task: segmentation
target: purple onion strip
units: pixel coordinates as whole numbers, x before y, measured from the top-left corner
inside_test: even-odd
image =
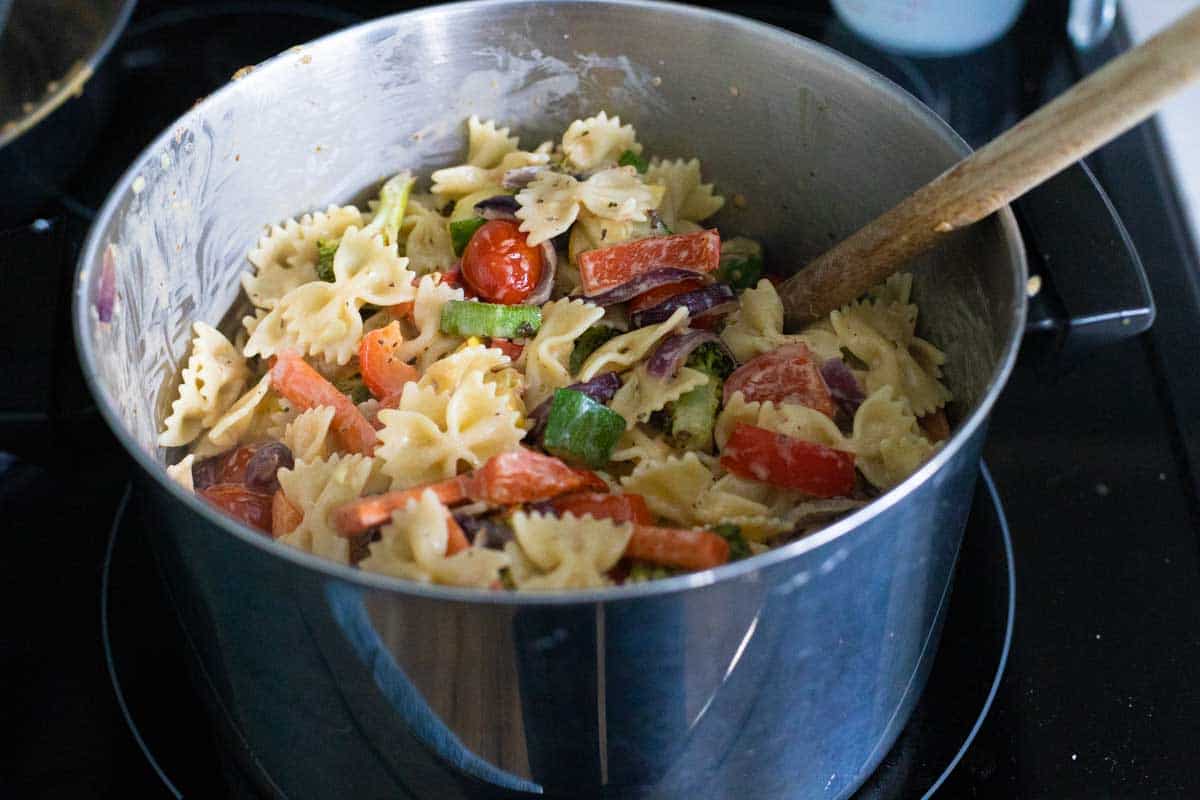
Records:
[[[479,535],[485,536],[483,542],[486,547],[493,549],[502,549],[505,543],[514,539],[512,529],[502,521],[491,516],[485,516],[486,512],[475,514],[456,512],[452,516],[474,545],[480,544]]]
[[[542,269],[538,283],[531,294],[523,301],[523,305],[540,306],[549,300],[554,286],[557,264],[557,252],[552,241],[547,240],[541,243],[542,263]]]
[[[831,396],[846,413],[853,416],[865,398],[865,394],[853,373],[840,358],[832,358],[825,361],[820,368],[821,375],[830,391]]]
[[[588,302],[601,306],[606,306],[627,301],[640,294],[663,285],[680,281],[689,278],[706,277],[703,273],[675,267],[660,267],[646,272],[628,282],[596,295],[584,298]]]
[[[111,322],[115,304],[116,291],[115,286],[115,246],[111,244],[104,251],[101,272],[98,283],[95,304],[99,321],[105,323]]]
[[[701,345],[711,342],[716,343],[729,357],[732,363],[737,363],[723,342],[713,332],[702,330],[694,330],[686,333],[669,336],[661,342],[646,362],[648,373],[654,377],[666,379],[675,375],[691,353]]]
[[[593,400],[599,403],[608,403],[620,388],[621,384],[620,379],[616,372],[607,372],[596,376],[589,381],[572,384],[565,388],[582,392]],[[526,438],[532,442],[539,441],[547,423],[553,397],[545,400],[526,416],[533,423],[528,432]]]
[[[716,283],[672,296],[655,306],[631,314],[631,324],[634,329],[666,321],[679,307],[688,307],[690,317],[694,318],[717,307],[730,304],[735,300],[733,291],[727,284]]]
[[[524,188],[541,174],[548,167],[537,165],[529,165],[531,166],[520,167],[507,170],[503,175],[501,181],[501,186],[510,189],[520,189]]]
[[[510,195],[503,194],[493,196],[480,201],[474,205],[474,210],[477,215],[487,220],[497,220],[518,221],[515,215],[519,207],[516,198]]]

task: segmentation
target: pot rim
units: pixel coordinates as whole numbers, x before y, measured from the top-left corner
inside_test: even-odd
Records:
[[[84,335],[89,321],[88,266],[98,262],[105,244],[101,235],[144,164],[167,144],[174,131],[222,97],[241,91],[240,85],[258,79],[258,74],[286,69],[295,47],[259,63],[247,77],[227,83],[174,121],[141,152],[110,191],[91,228],[77,263],[72,301],[74,337],[85,379],[106,422],[136,462],[163,490],[201,517],[244,543],[296,565],[362,588],[392,592],[441,601],[525,606],[597,604],[671,594],[732,580],[752,578],[759,571],[832,543],[900,502],[953,459],[984,424],[1015,363],[1026,316],[1025,292],[1027,264],[1023,243],[1012,209],[1005,207],[996,213],[1012,258],[1014,310],[1009,322],[1008,340],[979,403],[935,456],[902,482],[854,512],[814,534],[755,556],[708,570],[642,583],[597,589],[544,592],[497,591],[426,584],[353,568],[277,542],[228,516],[169,478],[161,465],[131,437],[105,391],[94,376],[95,355],[92,340]],[[648,7],[691,21],[710,21],[793,47],[816,59],[831,64],[876,92],[891,94],[963,157],[972,149],[944,120],[913,96],[882,75],[824,45],[781,28],[729,13],[656,0],[476,0],[462,3],[448,3],[390,15],[336,31],[300,46],[307,49],[333,38],[359,35],[425,16],[452,12],[466,14],[482,8],[527,5],[598,5]]]

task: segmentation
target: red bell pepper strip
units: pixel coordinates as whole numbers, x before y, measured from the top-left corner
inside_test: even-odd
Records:
[[[649,237],[581,253],[577,258],[584,295],[595,295],[626,283],[651,270],[664,267],[673,267],[701,273],[713,272],[720,264],[720,236],[716,229],[662,237]]]
[[[364,384],[374,397],[381,399],[389,397],[402,391],[405,384],[418,379],[419,375],[416,368],[400,360],[395,351],[403,342],[403,336],[400,330],[399,322],[393,321],[387,326],[373,330],[363,336],[359,349],[360,370]]]
[[[637,494],[605,494],[585,491],[560,496],[549,501],[555,512],[559,514],[571,513],[577,516],[590,515],[598,519],[610,519],[616,522],[632,522],[649,525],[653,523],[654,519],[643,497]]]
[[[272,531],[272,495],[250,490],[241,484],[229,483],[217,483],[200,490],[198,494],[228,514],[269,535]]]
[[[376,432],[354,403],[309,365],[297,353],[286,351],[278,355],[270,371],[272,387],[301,411],[320,406],[330,406],[334,408],[333,431],[341,450],[369,455],[373,452],[377,442]]]
[[[632,535],[624,553],[625,557],[673,568],[688,570],[702,570],[712,568],[728,562],[729,558],[729,543],[712,531],[664,528],[647,525],[635,524]]]
[[[720,462],[724,468],[735,475],[781,487],[796,489],[811,495],[825,498],[849,495],[853,489],[855,481],[854,454],[781,434],[744,423],[737,423],[722,451]]]

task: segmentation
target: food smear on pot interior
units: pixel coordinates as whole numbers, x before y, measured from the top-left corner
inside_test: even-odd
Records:
[[[464,163],[435,170],[427,184],[405,171],[385,182],[368,210],[334,205],[269,225],[250,251],[243,283],[248,311],[237,330],[223,332],[196,320],[194,338],[158,442],[179,454],[169,475],[224,512],[288,546],[365,570],[417,581],[498,591],[579,589],[650,580],[715,567],[806,536],[902,481],[930,457],[951,432],[943,409],[952,396],[941,381],[942,351],[918,335],[911,275],[900,274],[803,331],[784,333],[782,306],[761,245],[706,224],[724,205],[698,160],[645,154],[633,127],[601,112],[570,124],[560,139],[526,150],[508,128],[470,118]],[[788,253],[772,253],[773,263],[792,265]]]

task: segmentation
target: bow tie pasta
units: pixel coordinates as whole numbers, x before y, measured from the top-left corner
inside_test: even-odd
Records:
[[[199,320],[158,443],[178,450],[168,477],[285,546],[401,580],[492,590],[547,591],[595,589],[721,566],[809,534],[905,480],[936,452],[949,433],[943,351],[922,336],[911,276],[898,275],[802,331],[785,332],[783,307],[757,241],[719,234],[709,221],[726,203],[695,157],[647,152],[633,125],[602,110],[568,125],[559,138],[526,151],[512,128],[473,116],[466,123],[464,160],[421,178],[404,171],[384,183],[367,210],[336,204],[274,224],[249,248],[241,329],[232,338]]]

